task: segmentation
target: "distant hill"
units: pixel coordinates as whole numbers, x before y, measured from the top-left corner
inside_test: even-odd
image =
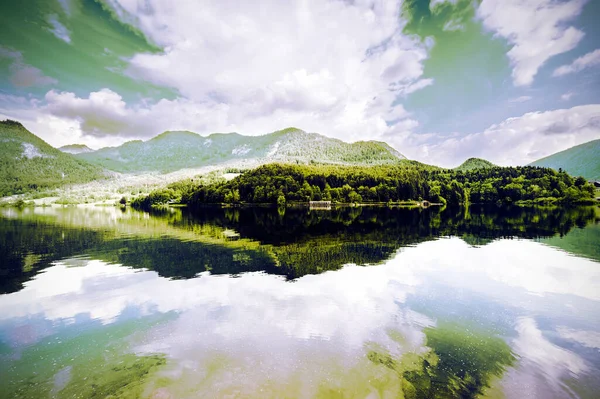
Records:
[[[582,176],[589,180],[600,180],[600,139],[581,144],[551,155],[538,160],[529,165],[539,166],[552,168],[556,170],[560,168],[574,176]]]
[[[67,145],[57,148],[61,151],[65,153],[73,154],[86,153],[95,151],[83,144],[73,144],[71,145]]]
[[[453,169],[457,170],[464,171],[476,169],[480,169],[491,168],[496,167],[496,165],[486,160],[479,158],[469,158],[463,164]]]
[[[384,142],[364,141],[349,143],[293,128],[288,129],[260,136],[246,136],[235,133],[217,133],[204,137],[188,131],[167,131],[148,141],[130,141],[118,147],[110,147],[91,152],[76,154],[78,158],[108,169],[120,172],[138,172],[151,171],[170,172],[186,168],[192,168],[238,160],[243,161],[253,160],[260,164],[271,162],[326,163],[354,165],[373,165],[397,163],[407,158]]]
[[[88,182],[103,176],[102,169],[81,160],[75,159],[72,155],[66,154],[51,146],[29,131],[18,122],[9,120],[0,121],[0,196],[12,195],[40,189],[57,187],[64,184]]]

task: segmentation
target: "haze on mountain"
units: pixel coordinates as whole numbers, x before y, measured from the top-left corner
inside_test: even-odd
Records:
[[[91,152],[95,151],[90,148],[84,144],[70,144],[72,145],[67,145],[59,147],[58,149],[63,152],[71,154],[75,154]]]

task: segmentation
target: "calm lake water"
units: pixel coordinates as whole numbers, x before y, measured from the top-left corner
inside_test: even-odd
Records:
[[[599,398],[600,386],[600,215],[599,208],[548,209],[472,208],[468,210],[426,210],[351,208],[329,211],[247,209],[239,210],[172,211],[154,215],[115,208],[0,208],[0,398],[423,398]]]

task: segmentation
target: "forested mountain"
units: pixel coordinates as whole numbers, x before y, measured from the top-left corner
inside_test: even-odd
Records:
[[[66,145],[58,148],[60,151],[71,154],[75,154],[92,152],[93,150],[85,145],[83,144],[74,144],[70,145]]]
[[[600,180],[600,138],[565,150],[540,159],[530,164],[533,166],[539,166],[552,168],[556,170],[561,169],[566,171],[574,176],[582,176],[589,180]]]
[[[406,157],[385,143],[372,141],[349,143],[293,128],[290,128],[261,136],[245,136],[235,133],[217,133],[204,137],[194,133],[185,131],[173,131],[165,132],[148,141],[130,141],[118,147],[104,148],[93,152],[77,154],[77,157],[108,169],[121,172],[133,172],[152,171],[169,172],[181,169],[213,165],[235,160],[254,161],[258,164],[274,162],[309,163],[313,162],[338,164],[361,165],[395,164]]]
[[[66,154],[51,146],[29,131],[19,122],[7,120],[0,122],[0,196],[12,195],[43,188],[51,188],[66,184],[87,182],[103,176],[102,169],[81,160],[75,159],[72,155]]]
[[[463,164],[453,169],[460,171],[466,171],[470,170],[479,169],[492,168],[497,166],[485,159],[477,158],[469,158]]]

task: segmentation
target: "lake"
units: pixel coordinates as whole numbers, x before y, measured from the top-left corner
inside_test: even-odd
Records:
[[[0,208],[0,398],[387,398],[597,398],[600,391],[600,213],[598,208],[473,207],[456,209],[346,208],[328,211],[252,209],[172,210],[151,214],[116,208]]]

